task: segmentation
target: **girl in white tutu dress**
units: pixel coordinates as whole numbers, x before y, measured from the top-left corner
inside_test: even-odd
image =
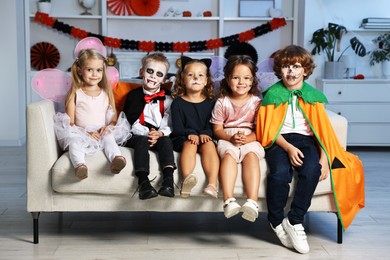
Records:
[[[122,155],[118,145],[123,143],[131,137],[130,126],[125,116],[122,112],[117,116],[113,94],[106,72],[106,57],[93,48],[81,49],[71,68],[72,80],[71,88],[67,94],[65,105],[65,109],[66,113],[57,113],[55,117],[55,132],[60,145],[64,150],[68,149],[71,162],[75,169],[75,174],[80,180],[88,177],[88,169],[85,160],[85,156],[92,154],[100,150],[104,150],[105,155],[111,163],[111,172],[117,174],[126,166],[126,160]]]

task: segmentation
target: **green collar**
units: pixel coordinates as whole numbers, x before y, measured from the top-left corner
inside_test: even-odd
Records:
[[[303,82],[301,89],[297,90],[289,90],[283,85],[282,81],[279,81],[270,87],[270,88],[263,92],[262,106],[266,106],[274,103],[276,107],[283,103],[290,102],[293,94],[303,99],[305,103],[315,104],[315,102],[328,103],[328,101],[325,95],[305,82]]]

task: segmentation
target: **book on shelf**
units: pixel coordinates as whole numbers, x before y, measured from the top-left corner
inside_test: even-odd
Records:
[[[370,17],[362,19],[362,23],[390,23],[390,18],[382,17]]]
[[[390,29],[390,22],[388,23],[362,23],[360,27],[366,29]]]

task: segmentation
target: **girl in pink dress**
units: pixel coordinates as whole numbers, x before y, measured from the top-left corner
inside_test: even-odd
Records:
[[[104,150],[105,155],[111,163],[111,172],[117,174],[126,166],[126,160],[122,155],[117,143],[124,143],[130,136],[130,126],[122,112],[118,118],[116,111],[114,99],[111,87],[106,74],[106,58],[95,49],[90,48],[81,50],[72,66],[72,85],[66,97],[65,106],[66,113],[57,113],[55,117],[55,132],[60,145],[64,150],[69,148],[69,157],[75,169],[75,174],[80,180],[88,177],[88,169],[86,165],[85,158],[85,154],[92,154],[100,150]]]
[[[254,222],[258,216],[258,193],[260,182],[260,169],[259,160],[264,157],[264,150],[260,143],[256,141],[256,136],[254,132],[257,112],[261,102],[259,97],[258,80],[256,76],[257,67],[250,57],[245,55],[234,55],[229,58],[224,68],[224,74],[225,78],[221,81],[220,88],[220,96],[216,102],[212,115],[211,122],[213,125],[214,136],[218,139],[217,151],[221,159],[220,176],[223,191],[224,207],[225,218],[229,218],[243,211],[242,217],[249,221]],[[234,197],[234,188],[238,172],[238,165],[240,162],[242,166],[242,176],[244,188],[248,199],[242,207],[237,203]]]

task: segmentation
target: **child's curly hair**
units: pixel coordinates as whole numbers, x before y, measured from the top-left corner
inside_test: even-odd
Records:
[[[234,68],[239,65],[246,65],[250,70],[252,74],[253,78],[253,80],[251,88],[249,92],[249,94],[255,95],[259,95],[260,91],[259,87],[258,85],[259,81],[256,75],[257,70],[258,70],[257,66],[250,56],[246,55],[232,55],[234,56],[230,56],[224,68],[224,79],[221,80],[220,85],[219,93],[219,97],[230,96],[232,93],[231,89],[228,83],[229,80],[231,79]]]
[[[280,80],[282,77],[281,69],[283,65],[293,65],[297,63],[300,63],[304,69],[305,74],[303,79],[306,80],[311,75],[313,71],[316,66],[313,60],[312,56],[307,50],[302,47],[295,45],[290,45],[282,49],[275,52],[273,69],[276,75]]]
[[[209,67],[203,62],[201,60],[193,59],[185,64],[184,68],[180,67],[176,74],[176,78],[172,95],[174,98],[183,96],[186,92],[185,84],[184,83],[184,79],[186,67],[190,64],[196,63],[200,63],[206,66],[207,76],[207,82],[205,87],[203,88],[202,93],[205,97],[209,99],[213,99],[214,97],[214,85],[210,71]]]

